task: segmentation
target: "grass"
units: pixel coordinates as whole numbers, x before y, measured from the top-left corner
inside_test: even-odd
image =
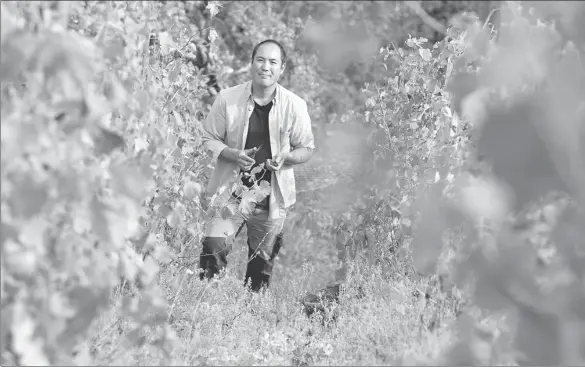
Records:
[[[307,316],[300,301],[303,296],[333,282],[338,264],[334,235],[319,229],[320,220],[297,212],[288,218],[285,230],[285,244],[276,260],[271,287],[265,293],[255,294],[243,287],[247,253],[245,228],[240,235],[231,254],[226,272],[220,280],[200,281],[197,274],[187,275],[186,269],[198,263],[199,245],[184,253],[193,258],[169,264],[160,270],[159,283],[167,301],[170,327],[178,340],[171,354],[166,356],[152,343],[162,332],[154,328],[142,336],[132,335],[130,319],[117,310],[124,294],[118,293],[112,297],[113,306],[96,324],[78,356],[77,365],[358,365],[394,365],[435,364],[457,339],[457,315],[461,308],[458,298],[441,292],[436,280],[429,278],[415,279],[407,275],[408,263],[402,258],[384,262],[383,266],[369,266],[366,258],[351,263],[340,296],[340,303],[331,305],[325,312]],[[140,347],[129,341],[142,337],[145,343]],[[378,243],[378,254],[384,253],[385,243]],[[311,207],[308,196],[303,198],[307,207]]]
[[[83,345],[77,359],[76,364],[111,365],[363,365],[432,364],[456,339],[456,303],[441,294],[433,294],[428,300],[423,290],[432,287],[428,280],[412,280],[386,268],[368,268],[357,261],[351,268],[337,304],[308,318],[299,300],[302,296],[331,281],[335,266],[330,248],[323,246],[314,248],[311,264],[297,260],[299,256],[292,244],[277,262],[273,283],[267,293],[255,294],[243,287],[243,276],[245,268],[245,248],[242,235],[241,246],[230,255],[230,263],[226,273],[220,280],[200,281],[196,274],[186,275],[186,270],[175,263],[163,268],[159,276],[159,282],[168,302],[170,314],[169,323],[178,340],[174,351],[166,356],[151,344],[162,331],[154,329],[142,336],[131,335],[132,326],[126,317],[117,311],[123,295],[119,293],[113,296],[113,306],[94,327],[92,335]],[[133,346],[129,339],[141,338],[145,341],[143,347]],[[358,296],[357,290],[359,286],[363,292]],[[303,241],[302,235],[294,241]]]

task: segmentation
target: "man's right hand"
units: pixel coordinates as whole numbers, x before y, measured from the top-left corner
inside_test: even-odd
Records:
[[[225,148],[223,153],[225,152],[224,156],[233,162],[237,163],[239,168],[244,171],[249,171],[255,163],[255,159],[251,157],[253,157],[257,151],[257,148],[253,148],[245,150],[240,150],[229,148]]]

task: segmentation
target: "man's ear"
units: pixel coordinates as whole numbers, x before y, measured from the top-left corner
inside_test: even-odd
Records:
[[[286,67],[286,62],[283,62],[281,66],[281,73],[284,72],[284,71]]]

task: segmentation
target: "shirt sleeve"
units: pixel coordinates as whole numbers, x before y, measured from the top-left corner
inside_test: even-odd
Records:
[[[203,124],[202,141],[203,147],[212,154],[213,159],[216,160],[223,149],[227,147],[225,143],[226,127],[226,106],[223,94],[220,92],[217,96]]]
[[[295,111],[295,115],[291,129],[290,143],[293,149],[304,148],[315,149],[313,132],[312,131],[311,120],[308,111],[307,103],[302,99],[297,105]]]

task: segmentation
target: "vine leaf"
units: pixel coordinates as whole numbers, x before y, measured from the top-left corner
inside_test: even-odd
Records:
[[[92,229],[100,239],[107,243],[111,242],[112,238],[110,231],[110,227],[108,221],[107,212],[110,208],[95,196],[94,195],[90,203],[90,209],[92,225]]]
[[[168,78],[169,82],[172,83],[176,81],[178,76],[179,76],[181,70],[181,66],[182,64],[180,60],[176,60],[173,67],[169,73]]]
[[[476,74],[470,72],[466,73],[461,72],[453,75],[445,88],[453,95],[452,100],[454,110],[457,114],[462,115],[462,102],[467,96],[473,92],[478,88],[479,80]]]
[[[148,189],[152,182],[146,179],[138,167],[127,163],[118,162],[111,165],[110,169],[112,181],[112,185],[116,192],[131,199],[138,200],[142,200],[146,195]]]
[[[12,329],[13,341],[12,343],[14,351],[18,354],[22,365],[49,366],[51,365],[44,351],[44,346],[43,339],[39,338],[35,338],[35,331],[36,325],[32,317],[27,311],[25,307],[26,303],[14,303],[13,310]]]
[[[521,305],[517,305],[519,308],[519,318],[514,343],[519,352],[523,354],[519,362],[520,365],[562,365],[561,351],[560,344],[561,339],[560,330],[561,325],[557,316],[553,314],[546,313]]]
[[[551,238],[560,252],[567,262],[572,271],[581,279],[585,273],[585,255],[581,249],[585,249],[585,230],[583,229],[585,224],[585,216],[574,208],[568,208],[564,210],[551,234]]]
[[[70,350],[75,344],[84,334],[97,316],[100,310],[109,304],[109,289],[105,288],[100,288],[85,286],[78,286],[68,292],[69,302],[72,308],[76,311],[73,317],[69,318],[64,332],[59,335],[58,340],[59,344]]]
[[[96,154],[100,156],[109,154],[116,149],[119,149],[123,147],[125,143],[123,138],[121,136],[114,132],[102,127],[99,127],[94,137],[93,137]]]
[[[171,228],[176,229],[181,228],[184,224],[184,218],[179,208],[180,207],[175,207],[172,211],[167,217],[166,220],[168,224]]]
[[[40,212],[43,207],[48,200],[49,196],[47,187],[31,179],[25,179],[22,177],[15,177],[13,180],[13,186],[10,201],[13,212],[16,216],[26,219],[29,219]]]
[[[431,51],[427,49],[420,49],[418,50],[420,55],[423,60],[429,62],[432,57]]]
[[[247,215],[251,215],[256,203],[256,194],[254,190],[246,190],[248,191],[244,191],[241,195],[241,200],[238,208],[241,213],[247,216]]]
[[[418,225],[418,229],[411,245],[413,261],[413,264],[418,273],[427,275],[433,272],[438,258],[442,252],[443,242],[443,233],[447,226],[444,214],[444,206],[441,202],[443,183],[440,181],[431,186],[428,190],[420,196],[418,205],[421,211],[420,221]]]
[[[513,196],[514,209],[519,209],[529,202],[552,190],[567,191],[567,186],[561,178],[549,153],[548,147],[536,127],[545,123],[543,119],[546,115],[537,99],[522,100],[506,110],[503,106],[487,108],[486,120],[481,129],[477,145],[477,153],[491,164],[494,175],[506,184]]]
[[[207,4],[206,9],[208,9],[210,14],[210,17],[213,17],[219,13],[219,8],[223,6],[217,1],[212,1]]]

